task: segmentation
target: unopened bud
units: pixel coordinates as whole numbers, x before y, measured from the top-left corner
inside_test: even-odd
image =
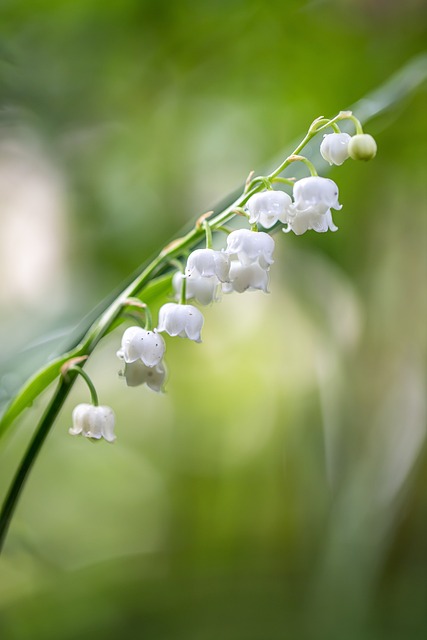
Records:
[[[372,159],[375,157],[377,150],[377,145],[374,138],[368,134],[359,134],[352,137],[348,145],[348,152],[350,157],[355,160],[362,160],[367,161]]]

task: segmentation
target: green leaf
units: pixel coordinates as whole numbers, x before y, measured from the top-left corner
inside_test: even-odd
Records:
[[[24,409],[30,406],[33,402],[59,374],[62,366],[66,361],[75,356],[79,355],[78,351],[65,354],[57,358],[35,373],[26,383],[8,405],[0,421],[0,437],[2,437],[12,423],[20,414]]]

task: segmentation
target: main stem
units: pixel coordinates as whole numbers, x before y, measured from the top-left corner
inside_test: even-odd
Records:
[[[68,382],[61,378],[59,385],[51,401],[44,414],[16,473],[2,507],[0,522],[0,551],[2,549],[9,525],[16,507],[26,479],[47,436],[49,431],[66,399],[72,387],[76,376],[71,379],[71,373]]]

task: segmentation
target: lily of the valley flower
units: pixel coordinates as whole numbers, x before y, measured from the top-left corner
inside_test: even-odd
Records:
[[[216,276],[221,282],[227,282],[230,265],[229,256],[223,252],[207,248],[193,251],[188,258],[185,272],[187,276],[198,275],[205,278]]]
[[[338,229],[335,225],[332,219],[331,208],[338,209],[342,208],[338,200],[338,187],[332,180],[316,176],[313,176],[297,181],[294,186],[294,217],[289,220],[288,227],[282,230],[288,232],[292,230],[296,235],[300,235],[311,229],[317,232],[335,231]]]
[[[191,305],[172,303],[167,303],[159,309],[159,316],[158,331],[167,333],[172,336],[186,337],[197,342],[201,342],[201,331],[204,321],[203,316],[199,309]]]
[[[279,221],[283,223],[287,223],[292,215],[292,199],[287,193],[280,191],[269,190],[263,192],[254,194],[248,201],[246,207],[250,215],[249,220],[250,224],[258,223],[267,229],[272,227]]]
[[[230,293],[234,291],[240,293],[253,290],[261,290],[268,293],[268,289],[269,277],[268,270],[262,268],[258,262],[247,265],[243,264],[237,259],[231,261],[230,274],[230,282],[222,284],[223,293]]]
[[[320,146],[320,152],[323,158],[331,165],[342,165],[343,163],[349,156],[348,146],[351,139],[350,135],[346,133],[333,133],[329,134],[325,134],[322,142]]]
[[[163,357],[165,350],[165,343],[162,337],[156,331],[147,331],[136,325],[125,330],[122,338],[121,349],[117,352],[117,356],[122,359],[127,363],[132,363],[139,359],[148,367],[153,367],[159,364]]]
[[[227,241],[227,247],[224,251],[232,256],[235,255],[241,264],[248,265],[257,261],[263,270],[267,268],[274,262],[272,256],[275,245],[273,238],[269,234],[262,232],[251,231],[247,229],[240,229],[231,232],[228,236]]]
[[[293,190],[295,213],[302,212],[324,214],[331,208],[338,210],[342,208],[338,200],[339,193],[337,185],[332,180],[317,176],[311,176],[295,182]]]
[[[117,438],[114,434],[115,418],[113,410],[107,406],[95,406],[91,404],[83,404],[76,405],[73,411],[72,418],[73,425],[69,430],[70,435],[80,435],[97,440],[102,438],[111,443]]]
[[[156,392],[162,392],[166,376],[166,369],[163,360],[154,367],[147,367],[141,360],[137,360],[130,363],[125,363],[124,371],[120,375],[126,379],[127,386],[132,387],[140,386],[145,383],[149,388]]]
[[[195,272],[186,276],[186,300],[193,298],[202,305],[206,305],[219,300],[219,294],[218,296],[220,282],[216,276],[204,277]],[[176,299],[180,299],[182,284],[182,280],[185,275],[178,271],[174,275],[172,281],[173,288],[175,293]]]

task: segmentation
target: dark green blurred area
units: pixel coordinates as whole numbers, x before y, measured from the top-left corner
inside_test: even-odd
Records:
[[[348,162],[328,174],[338,183],[343,210],[334,214],[337,234],[278,235],[270,295],[234,295],[207,311],[202,345],[168,340],[169,393],[161,397],[145,389],[127,389],[117,375],[120,331],[108,337],[88,364],[102,402],[115,407],[118,441],[112,448],[67,436],[73,405],[88,401],[85,386],[77,384],[33,471],[12,524],[0,564],[0,634],[1,640],[103,638],[270,640],[282,639],[375,640],[425,639],[427,632],[427,460],[425,444],[426,280],[426,85],[366,126],[378,141],[378,157],[370,164]],[[317,115],[331,116],[371,93],[425,48],[427,6],[422,1],[262,2],[258,1],[194,2],[3,0],[0,5],[0,233],[2,378],[0,391],[3,401],[47,355],[76,322],[143,261],[180,233],[180,229],[241,185],[251,169],[260,171],[302,134]],[[1,445],[0,491],[3,495],[48,396],[36,402]]]

